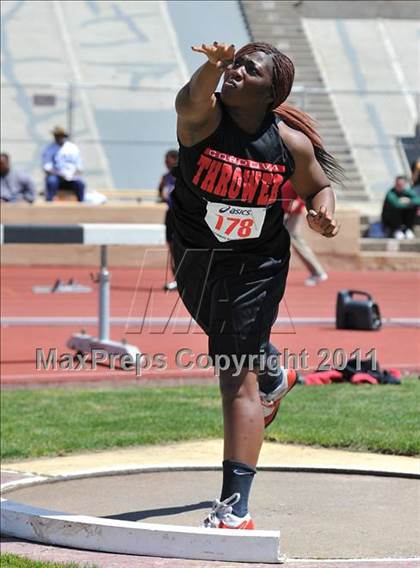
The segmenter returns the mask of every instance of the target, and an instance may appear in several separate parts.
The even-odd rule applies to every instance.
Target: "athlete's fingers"
[[[334,221],[324,230],[323,235],[327,237],[331,237],[335,236],[338,232],[339,231],[339,227],[336,222],[337,221]]]
[[[224,43],[220,43],[216,41],[214,41],[212,45],[207,45],[209,44],[202,43],[201,46],[192,46],[193,49],[203,49],[207,50],[216,48],[223,51],[231,50],[235,48],[234,44],[227,45],[229,44]]]
[[[234,59],[235,49],[232,43],[229,47],[225,44],[214,41],[212,45],[207,45],[203,43],[201,47],[197,46],[192,46],[191,48],[194,52],[201,53],[207,56],[210,62],[214,64],[217,68],[222,70],[227,68],[233,63]]]
[[[331,235],[333,237],[337,235],[340,230],[340,225],[336,225],[336,226],[332,232]]]
[[[308,222],[309,226],[315,230],[316,230],[317,226],[317,220],[316,222],[317,216],[317,215],[316,211],[312,210],[309,210],[306,217]]]
[[[325,206],[321,206],[318,211],[318,215],[320,218],[324,218],[325,216],[329,214],[327,208]]]
[[[327,215],[329,215],[327,210],[325,206],[321,206],[317,213],[317,216],[319,220],[323,220]]]
[[[320,227],[324,229],[324,230],[331,224],[333,220],[331,216],[327,216],[320,219],[319,222]]]
[[[318,227],[319,226],[322,230],[325,230],[333,220],[332,216],[324,206],[323,207],[322,205],[314,219],[314,221]]]
[[[207,54],[206,50],[202,47],[195,46],[191,46],[191,49],[196,52],[201,53]]]
[[[311,223],[316,225],[317,226],[321,227],[325,227],[330,223],[331,219],[330,217],[328,220],[325,217],[323,212],[319,211],[317,212],[313,210],[310,210],[307,216]]]
[[[328,232],[324,232],[323,235],[324,236],[327,238],[331,238],[336,236],[339,230],[339,228],[337,225],[334,229]]]
[[[202,45],[200,46],[191,46],[191,49],[194,51],[206,54],[213,53],[217,50],[213,47],[213,46],[202,43]]]
[[[323,234],[326,235],[330,233],[335,229],[336,225],[334,224],[330,224],[324,228],[323,229]]]

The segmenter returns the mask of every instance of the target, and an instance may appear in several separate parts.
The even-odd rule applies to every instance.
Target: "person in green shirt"
[[[396,177],[394,186],[387,193],[384,202],[382,212],[382,223],[384,227],[389,233],[391,237],[398,239],[412,239],[416,236],[413,231],[418,208],[420,207],[420,197],[410,188],[407,176],[400,175]]]

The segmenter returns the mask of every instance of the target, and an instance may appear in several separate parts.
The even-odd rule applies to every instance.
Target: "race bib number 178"
[[[221,203],[207,202],[207,211],[205,221],[216,237],[221,242],[225,242],[231,240],[239,240],[251,238],[256,238],[260,236],[266,213],[266,209],[262,208],[235,206],[232,206]]]

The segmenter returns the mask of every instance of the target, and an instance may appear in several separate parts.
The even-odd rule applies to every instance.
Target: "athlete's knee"
[[[220,390],[223,400],[226,402],[239,398],[255,399],[258,395],[257,373],[249,371],[249,369],[243,369],[237,374],[234,369],[228,369],[220,372],[219,379]]]

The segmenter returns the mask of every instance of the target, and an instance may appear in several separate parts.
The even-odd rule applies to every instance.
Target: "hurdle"
[[[154,246],[165,245],[165,226],[160,224],[90,224],[60,225],[0,225],[0,244],[59,244],[100,245],[100,267],[95,280],[98,284],[98,337],[94,337],[82,332],[73,334],[68,341],[66,346],[78,353],[90,353],[94,350],[102,350],[108,353],[120,356],[129,355],[134,361],[141,353],[138,348],[123,341],[119,342],[110,339],[110,273],[108,267],[107,246],[112,245],[149,245]]]

